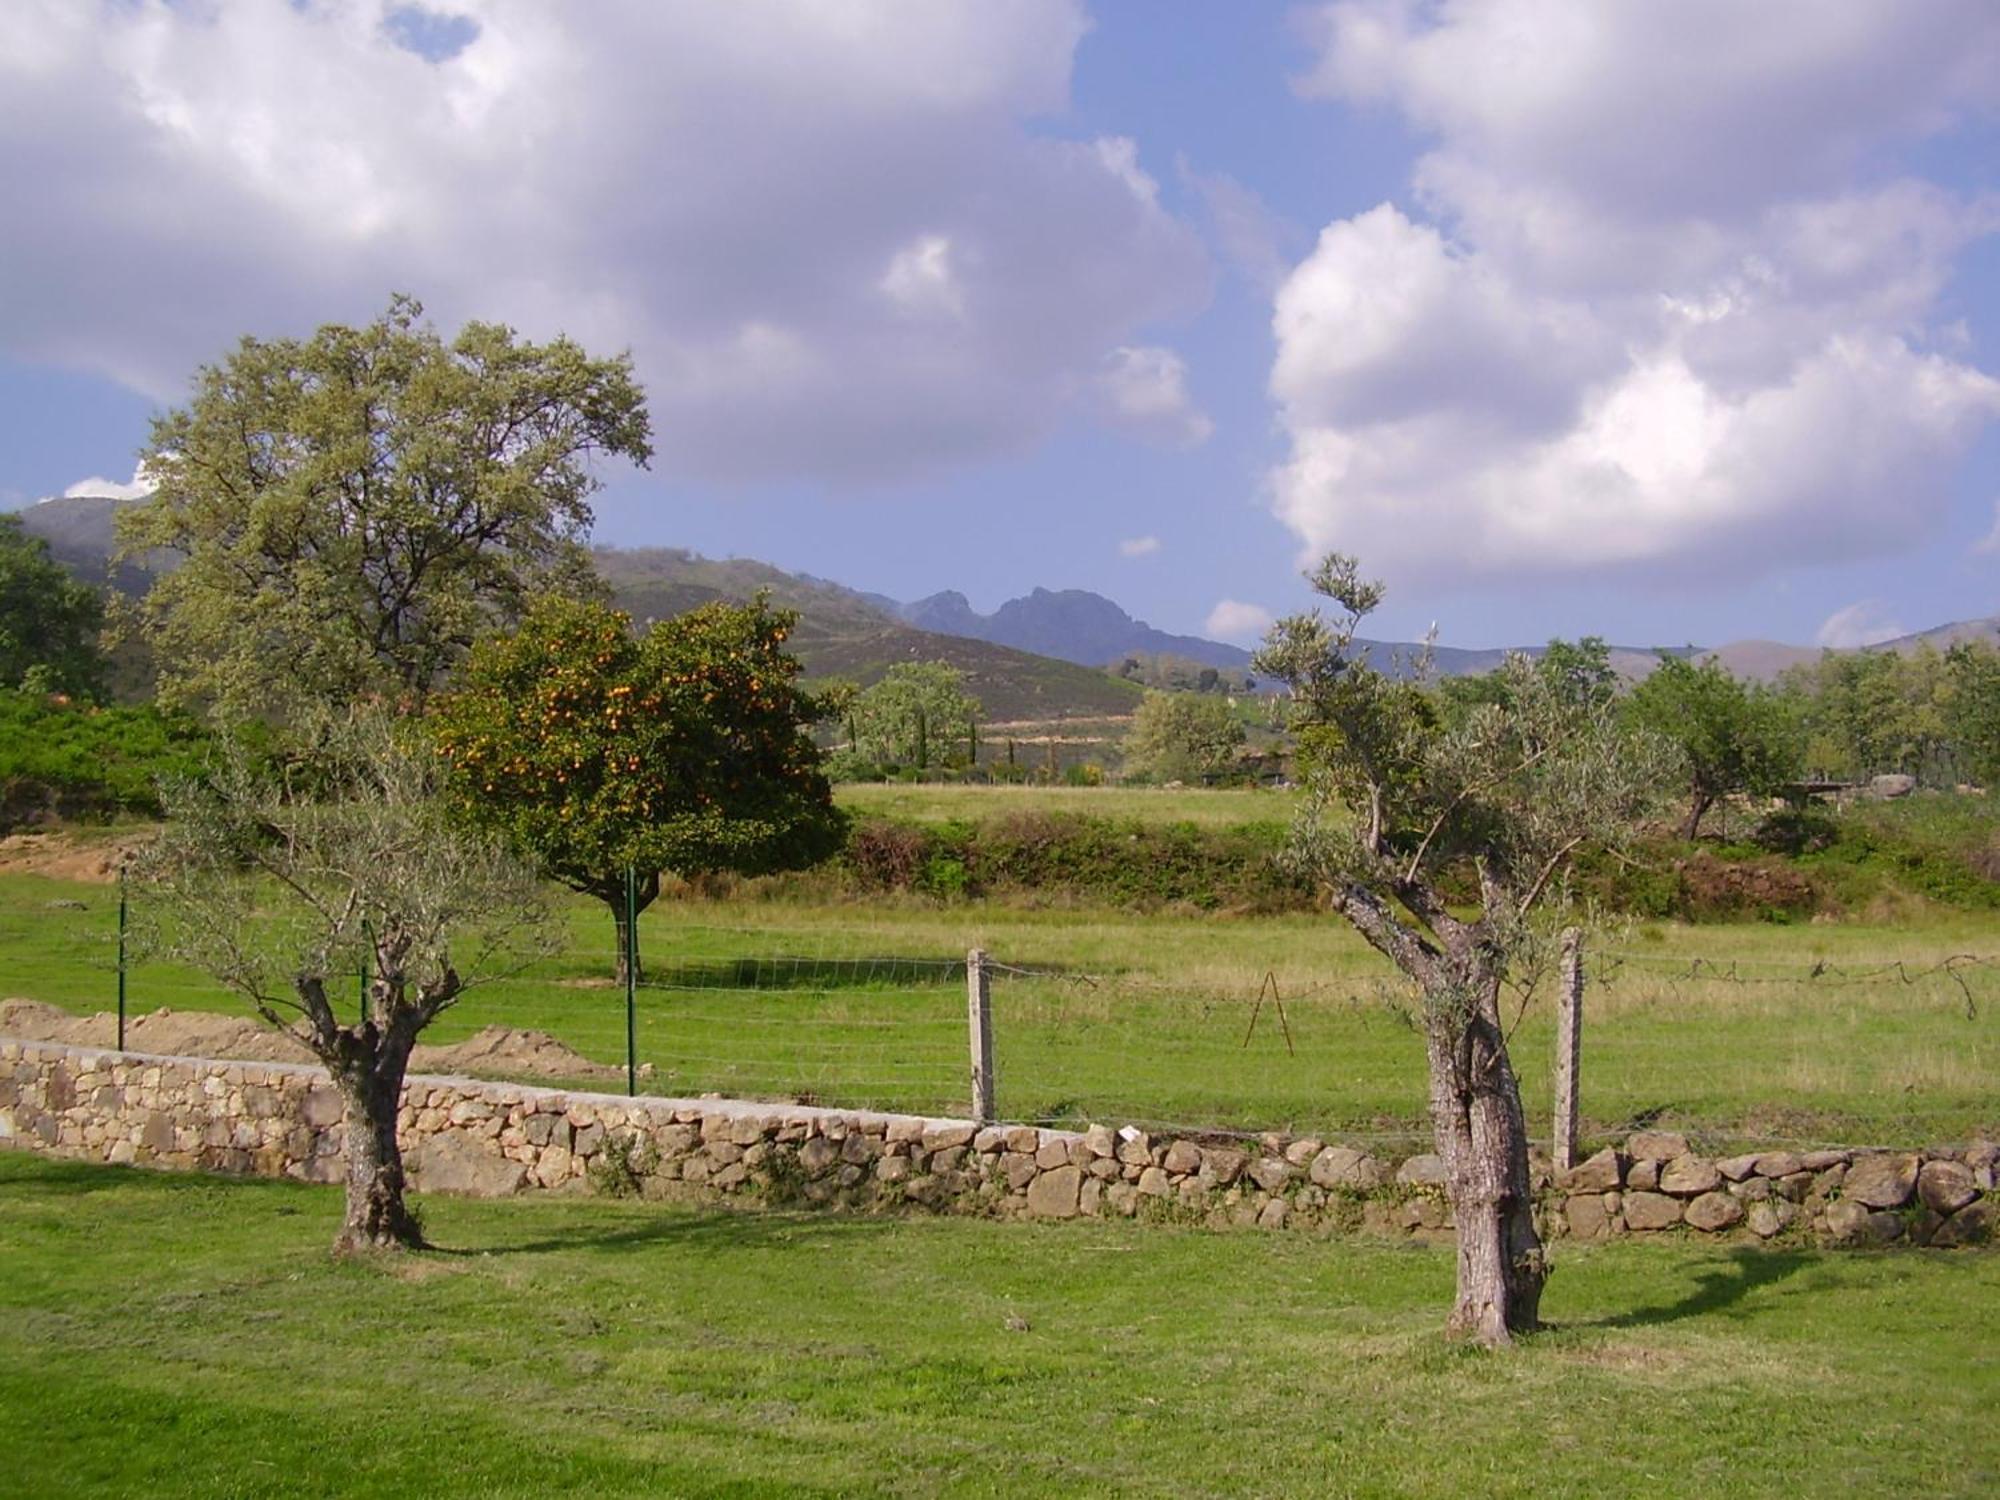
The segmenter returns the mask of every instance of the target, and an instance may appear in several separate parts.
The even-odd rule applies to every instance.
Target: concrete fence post
[[[995,1120],[993,1047],[988,957],[984,950],[975,948],[968,952],[966,968],[967,978],[972,1116],[981,1125]]]
[[[1553,1120],[1553,1159],[1557,1170],[1568,1170],[1577,1164],[1580,1040],[1584,986],[1583,932],[1573,926],[1562,933],[1558,1003]]]

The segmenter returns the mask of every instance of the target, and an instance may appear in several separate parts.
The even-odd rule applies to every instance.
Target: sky
[[[1097,589],[1159,627],[1252,643],[1270,619],[1311,603],[1300,572],[1328,549],[1354,553],[1390,590],[1370,633],[1485,647],[1596,633],[1633,646],[1766,638],[1847,646],[2000,611],[2000,7],[1987,0],[1602,0],[1352,0],[1306,5],[1240,0],[430,0],[7,0],[0,27],[0,507],[130,486],[149,422],[237,341],[367,320],[410,291],[445,331],[473,317],[633,356],[653,411],[651,469],[606,469],[597,538],[756,558],[907,600],[952,587],[986,610],[1035,586]]]

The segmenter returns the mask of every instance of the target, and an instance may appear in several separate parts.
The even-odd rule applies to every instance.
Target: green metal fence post
[[[624,940],[625,952],[628,1096],[636,1096],[636,991],[637,981],[636,898],[636,867],[628,865],[626,872]]]
[[[119,875],[118,939],[117,954],[117,1049],[122,1052],[126,1045],[128,889],[127,872],[121,864]]]

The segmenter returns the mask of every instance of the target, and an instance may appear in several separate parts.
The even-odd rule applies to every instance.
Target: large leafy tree
[[[1946,695],[1944,713],[1958,775],[1992,788],[2000,784],[2000,651],[1985,643],[1967,642],[1952,646],[1945,655]]]
[[[98,591],[74,579],[50,554],[47,541],[27,534],[18,515],[0,515],[0,687],[19,687],[93,698],[103,690],[107,665],[99,643],[104,607]]]
[[[1140,705],[1125,744],[1125,768],[1128,775],[1142,776],[1157,782],[1197,781],[1229,770],[1246,739],[1245,729],[1226,699],[1213,694],[1149,692]]]
[[[662,871],[685,875],[716,871],[763,873],[811,864],[838,849],[844,827],[808,731],[827,706],[798,686],[799,663],[784,647],[796,616],[764,605],[709,604],[633,635],[629,617],[597,604],[551,597],[533,607],[516,632],[487,639],[473,649],[458,689],[433,701],[431,720],[455,802],[473,821],[502,833],[561,883],[605,902],[618,924],[620,976],[626,951],[625,871],[636,867],[640,910],[657,899]]]
[[[464,827],[438,794],[437,759],[408,725],[378,706],[325,715],[313,727],[314,757],[288,766],[252,759],[231,741],[221,762],[200,778],[175,778],[166,787],[168,822],[138,870],[157,899],[149,908],[167,914],[153,940],[170,955],[203,968],[248,999],[262,1017],[298,1037],[326,1066],[345,1103],[346,1213],[335,1245],[338,1250],[398,1249],[422,1244],[421,1228],[406,1207],[397,1113],[411,1049],[423,1028],[480,984],[515,971],[526,959],[552,951],[559,933],[534,872],[493,835]],[[336,1000],[362,968],[370,975],[365,998],[350,1010]]]
[[[1448,723],[1436,697],[1416,681],[1394,681],[1370,666],[1355,645],[1355,629],[1380,601],[1381,587],[1363,580],[1353,559],[1334,555],[1310,576],[1315,590],[1339,607],[1332,620],[1316,612],[1280,621],[1256,659],[1256,670],[1290,686],[1288,709],[1309,793],[1292,845],[1293,857],[1317,880],[1331,907],[1412,981],[1421,997],[1432,1122],[1458,1229],[1457,1295],[1449,1327],[1492,1344],[1535,1327],[1547,1266],[1532,1212],[1527,1136],[1518,1083],[1508,1052],[1507,994],[1527,991],[1545,963],[1549,919],[1565,897],[1567,864],[1583,848],[1622,840],[1648,806],[1660,771],[1619,729],[1611,700],[1567,668],[1545,671],[1517,655],[1501,667],[1496,697]],[[1462,885],[1478,892],[1472,908],[1448,899]]]
[[[517,617],[533,594],[556,586],[575,593],[595,586],[581,542],[590,521],[594,458],[615,455],[643,463],[650,457],[648,416],[628,358],[594,359],[566,338],[535,345],[497,324],[471,323],[449,342],[422,320],[420,304],[401,296],[366,327],[324,326],[309,339],[244,340],[225,360],[197,372],[190,404],[157,419],[144,462],[157,487],[150,501],[121,513],[118,532],[125,552],[170,548],[185,560],[157,582],[140,606],[140,623],[158,658],[163,698],[205,703],[226,716],[279,715],[314,700],[348,701],[371,694],[421,699],[484,631]]]
[[[1695,839],[1707,812],[1722,798],[1741,793],[1771,796],[1801,775],[1802,755],[1795,723],[1779,696],[1744,683],[1713,658],[1697,664],[1675,655],[1662,655],[1655,670],[1631,693],[1627,708],[1633,722],[1679,750],[1687,789],[1687,808],[1681,829],[1683,837]]]
[[[965,690],[965,675],[945,661],[899,663],[889,668],[880,679],[855,696],[846,709],[853,749],[880,762],[925,768],[975,755],[976,727],[984,712],[978,699]]]

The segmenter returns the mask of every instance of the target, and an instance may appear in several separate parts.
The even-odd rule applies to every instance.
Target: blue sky
[[[1553,0],[1166,5],[1154,0],[703,4],[217,0],[205,5],[29,0],[0,18],[0,179],[16,209],[0,232],[0,504],[22,504],[94,476],[127,480],[149,416],[240,333],[281,334],[372,315],[397,288],[417,292],[441,324],[482,316],[634,353],[654,403],[658,460],[648,475],[614,474],[599,503],[600,538],[756,557],[904,598],[956,587],[985,609],[1033,586],[1097,588],[1163,628],[1251,636],[1261,616],[1302,606],[1301,563],[1329,545],[1356,551],[1392,584],[1382,629],[1484,646],[1595,632],[1636,644],[1765,637],[1846,644],[2000,609],[2000,12],[1985,3],[1560,4]]]

